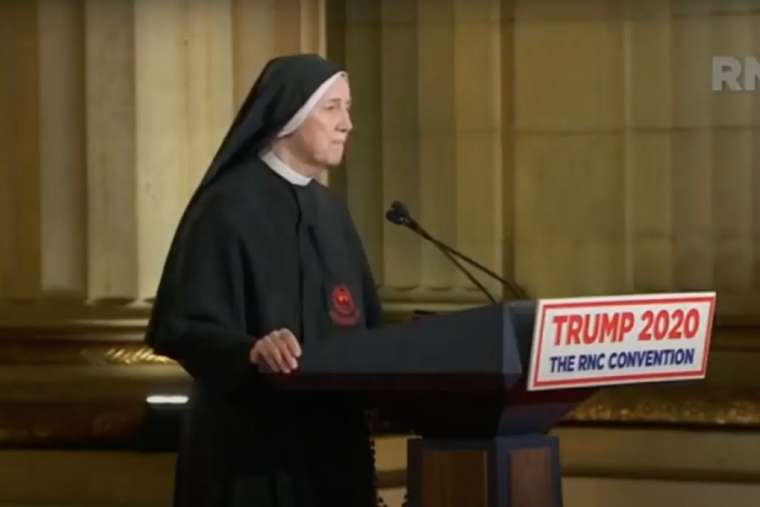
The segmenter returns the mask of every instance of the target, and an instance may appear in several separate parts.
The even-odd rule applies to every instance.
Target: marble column
[[[214,154],[237,109],[266,60],[287,52],[325,52],[324,5],[321,0],[276,2],[269,0],[40,0],[36,2],[11,1],[0,4],[3,43],[0,58],[6,78],[0,86],[0,102],[7,113],[0,123],[0,220],[5,240],[0,242],[0,315],[16,323],[103,317],[147,315],[173,232],[187,201]]]
[[[340,185],[365,242],[383,296],[390,307],[433,303],[472,304],[486,299],[436,249],[408,231],[383,221],[384,211],[393,199],[405,202],[429,232],[500,272],[503,260],[502,169],[502,140],[501,107],[504,87],[501,71],[501,3],[496,1],[389,1],[381,2],[345,2],[345,10],[335,9],[345,15],[344,40],[339,47],[350,75],[354,99],[355,131]],[[494,294],[501,295],[500,286],[487,282]]]

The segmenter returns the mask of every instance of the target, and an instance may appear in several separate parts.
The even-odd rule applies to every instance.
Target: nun
[[[194,380],[178,456],[175,484],[175,505],[182,507],[240,506],[255,507],[367,507],[376,505],[373,463],[364,409],[339,395],[310,395],[277,391],[265,381],[263,367],[284,375],[295,373],[305,345],[355,328],[379,326],[382,311],[361,241],[344,204],[315,178],[341,162],[352,125],[350,115],[351,98],[347,72],[317,55],[295,55],[275,58],[261,72],[180,220],[164,268],[145,340],[159,353],[176,359]]]

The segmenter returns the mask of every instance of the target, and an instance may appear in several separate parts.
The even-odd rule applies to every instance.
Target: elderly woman
[[[360,240],[344,204],[314,179],[320,172],[340,164],[352,125],[349,113],[351,99],[347,74],[332,63],[312,54],[274,58],[262,71],[187,208],[176,232],[163,274],[146,339],[157,352],[176,358],[195,380],[178,460],[175,496],[176,506],[240,506],[263,507],[342,506],[361,507],[374,505],[373,465],[363,409],[341,396],[310,396],[279,392],[268,386],[258,368],[265,366],[284,375],[297,370],[302,344],[318,341],[347,328],[378,326],[381,308]]]

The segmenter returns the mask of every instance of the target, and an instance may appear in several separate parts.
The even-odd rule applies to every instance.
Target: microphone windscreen
[[[394,210],[402,216],[405,217],[409,217],[409,211],[405,204],[400,201],[397,200],[392,202],[391,207]]]
[[[403,217],[394,209],[391,209],[386,212],[386,219],[391,222],[397,225],[403,225],[404,221]]]

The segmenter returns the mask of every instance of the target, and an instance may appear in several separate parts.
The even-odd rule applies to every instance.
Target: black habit
[[[195,379],[177,465],[175,505],[183,507],[239,506],[264,507],[348,506],[367,507],[375,503],[373,467],[364,412],[355,402],[336,395],[302,395],[274,391],[248,358],[255,339],[279,328],[289,328],[303,344],[324,339],[345,328],[378,326],[382,312],[361,243],[345,205],[315,180],[304,186],[295,186],[269,168],[257,155],[324,81],[341,69],[315,55],[302,55],[275,59],[267,65],[243,105],[212,164],[183,215],[167,259],[146,338],[156,351],[176,359]]]

